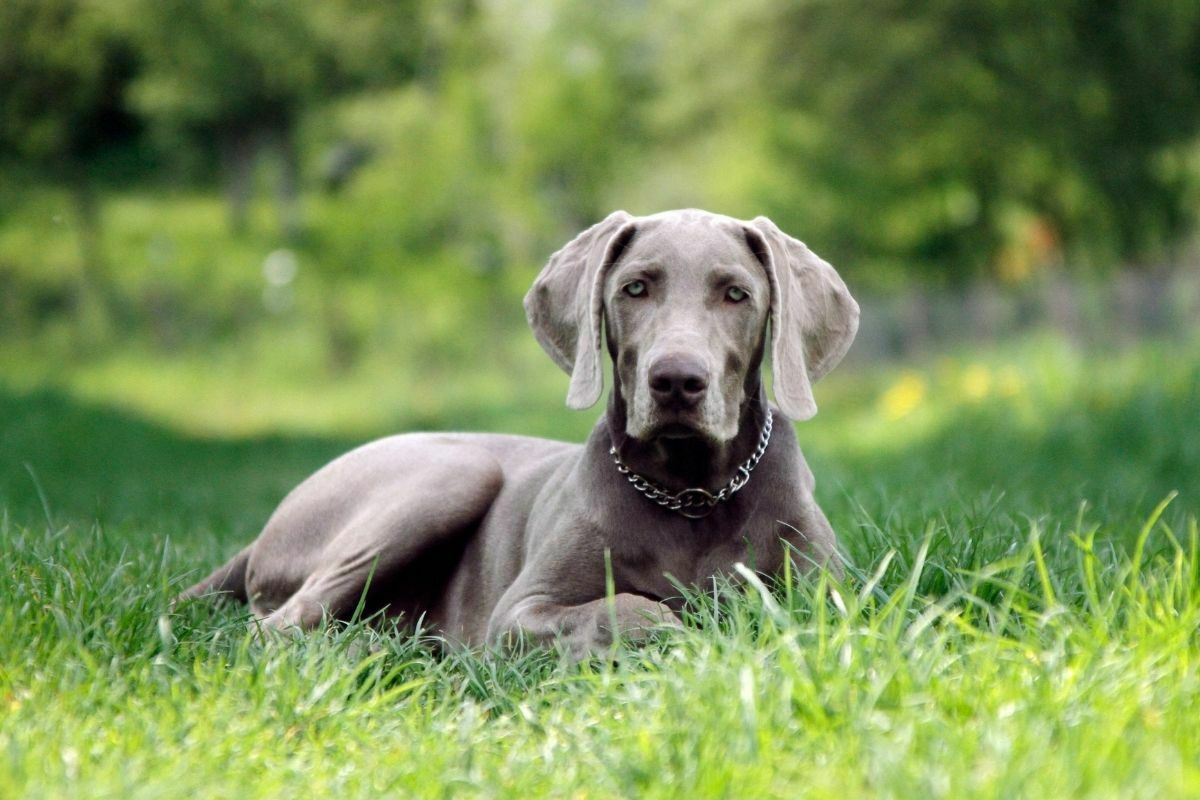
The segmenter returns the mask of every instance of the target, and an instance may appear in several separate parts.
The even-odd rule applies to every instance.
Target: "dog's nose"
[[[702,398],[708,386],[708,374],[704,364],[696,357],[684,355],[665,355],[654,362],[649,371],[649,384],[652,396],[659,405],[675,405],[686,408],[694,407]]]

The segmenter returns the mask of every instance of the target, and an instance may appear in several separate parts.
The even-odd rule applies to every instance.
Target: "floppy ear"
[[[811,385],[837,365],[850,346],[858,329],[860,309],[834,268],[813,253],[806,245],[782,232],[771,220],[761,216],[754,219],[747,228],[747,240],[766,268],[771,287],[770,320],[772,332],[773,385],[776,402],[785,415],[796,420],[810,419],[817,411]]]
[[[603,285],[607,269],[627,244],[634,231],[633,217],[623,211],[616,211],[577,236],[552,256],[525,297],[524,304],[528,321],[540,345],[555,362],[571,376],[566,405],[574,409],[588,408],[599,400],[603,386],[601,358],[602,337]]]

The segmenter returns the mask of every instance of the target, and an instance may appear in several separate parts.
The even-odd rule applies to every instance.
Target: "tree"
[[[1000,269],[1015,238],[1047,234],[1071,248],[1128,260],[1146,256],[1196,222],[1190,192],[1197,176],[1171,159],[1200,134],[1200,3],[1139,0],[1116,4],[1091,0],[1047,4],[1028,0],[989,0],[985,2],[892,0],[888,2],[777,4],[769,26],[774,56],[766,61],[773,101],[781,108],[776,143],[801,179],[775,198],[782,214],[804,215],[804,191],[832,194],[834,212],[814,221],[850,258],[922,265],[927,273],[949,279]]]
[[[70,187],[75,204],[80,235],[84,288],[101,296],[109,290],[103,267],[100,220],[94,194],[95,162],[106,152],[129,144],[139,133],[139,123],[123,106],[122,95],[137,66],[134,54],[109,27],[99,5],[82,0],[8,0],[0,5],[0,148],[43,175]]]
[[[282,227],[291,236],[300,229],[298,203],[299,161],[295,133],[302,114],[311,104],[339,91],[380,82],[405,80],[413,74],[419,40],[417,6],[412,2],[373,4],[360,0],[255,0],[125,0],[124,25],[146,63],[131,90],[132,105],[161,128],[177,132],[194,141],[216,141],[224,168],[233,229],[244,229],[255,161],[261,151],[274,151],[280,163],[279,193]]]

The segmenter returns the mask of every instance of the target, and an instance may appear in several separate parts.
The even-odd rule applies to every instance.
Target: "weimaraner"
[[[524,300],[528,320],[541,346],[570,376],[567,405],[578,410],[595,405],[602,393],[602,349],[612,357],[614,384],[606,411],[584,445],[501,434],[413,433],[378,439],[331,462],[293,490],[275,511],[257,540],[180,597],[227,593],[246,603],[264,627],[309,629],[323,620],[385,609],[467,645],[526,639],[560,643],[577,658],[607,647],[619,630],[636,638],[654,625],[677,625],[681,600],[674,582],[696,586],[744,561],[762,574],[776,573],[793,551],[803,560],[837,571],[835,534],[812,496],[814,481],[787,419],[806,420],[817,412],[810,384],[838,364],[858,330],[858,307],[834,269],[763,216],[747,222],[695,209],[638,217],[619,211],[583,232],[552,256]],[[768,404],[760,373],[770,324],[776,410]]]

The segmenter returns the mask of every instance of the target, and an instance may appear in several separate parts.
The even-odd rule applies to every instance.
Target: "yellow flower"
[[[987,367],[982,365],[973,365],[964,372],[961,381],[961,389],[964,396],[973,403],[984,399],[989,393],[991,389],[992,377]]]
[[[906,372],[901,374],[897,381],[882,394],[880,401],[882,412],[888,420],[896,420],[906,416],[910,413],[924,400],[927,390],[927,385],[922,376],[914,372]]]

